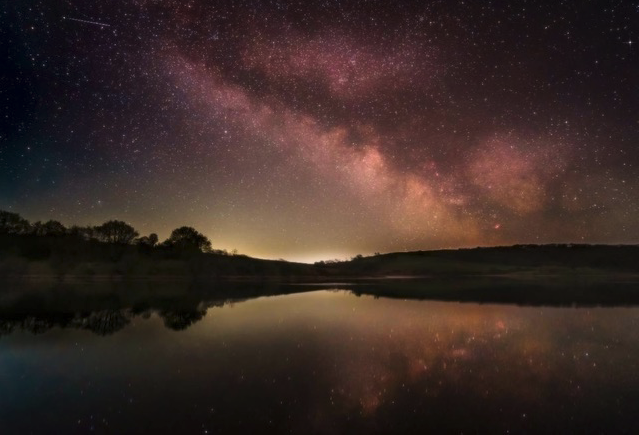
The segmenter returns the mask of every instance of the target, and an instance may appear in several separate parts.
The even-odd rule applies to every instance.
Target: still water
[[[92,311],[58,308],[49,316],[40,300],[35,315],[22,303],[4,311],[0,339],[0,434],[115,434],[320,433],[639,433],[639,307],[547,307],[375,298],[335,287],[308,292],[233,301],[199,302],[195,308],[171,310],[122,303]]]

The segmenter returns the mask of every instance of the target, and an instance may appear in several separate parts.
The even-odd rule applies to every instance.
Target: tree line
[[[142,237],[137,230],[126,222],[118,220],[109,220],[98,226],[81,226],[75,225],[67,227],[57,220],[49,220],[45,222],[38,221],[31,223],[17,213],[0,210],[0,234],[27,236],[54,237],[70,236],[88,241],[97,241],[111,244],[128,245],[137,245],[152,248],[156,247],[177,249],[187,251],[197,251],[205,253],[213,252],[210,240],[192,227],[186,226],[179,227],[172,231],[168,239],[160,243],[157,234],[153,233]]]

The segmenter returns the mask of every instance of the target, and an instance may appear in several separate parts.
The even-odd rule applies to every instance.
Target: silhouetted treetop
[[[197,250],[203,252],[211,252],[211,243],[208,238],[191,227],[183,226],[172,231],[170,236],[165,243],[170,246],[185,250]]]
[[[153,233],[152,233],[148,236],[144,236],[137,239],[137,243],[142,246],[154,247],[158,242],[158,238],[157,234]]]
[[[158,242],[159,239],[157,234],[156,233],[152,233],[148,236],[149,242],[152,245],[150,246],[155,246]]]
[[[24,219],[17,213],[10,212],[4,211],[0,211],[0,234],[26,234],[30,231],[31,227],[28,220]]]
[[[32,225],[32,233],[39,236],[62,236],[67,234],[67,229],[63,224],[58,221],[50,220],[42,224],[40,221],[36,222]]]
[[[67,230],[67,234],[86,240],[96,239],[96,232],[95,227],[91,226],[83,226],[73,225]]]
[[[95,228],[96,235],[99,240],[110,243],[129,244],[140,234],[131,226],[123,221],[111,220]]]

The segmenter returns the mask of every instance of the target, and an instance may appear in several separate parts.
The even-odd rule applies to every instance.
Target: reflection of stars
[[[630,47],[632,47],[632,45],[634,42],[630,39],[627,41],[623,43],[627,44]]]

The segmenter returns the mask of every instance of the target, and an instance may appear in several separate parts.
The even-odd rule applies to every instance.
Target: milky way
[[[129,221],[142,233],[157,232],[162,238],[178,225],[192,225],[209,236],[215,247],[262,257],[307,260],[391,251],[521,243],[639,243],[639,207],[637,167],[639,160],[639,2],[430,2],[136,1],[13,2],[2,11],[1,38],[6,60],[1,76],[0,208],[15,211],[32,220],[55,218],[65,223],[96,224],[113,217]]]

